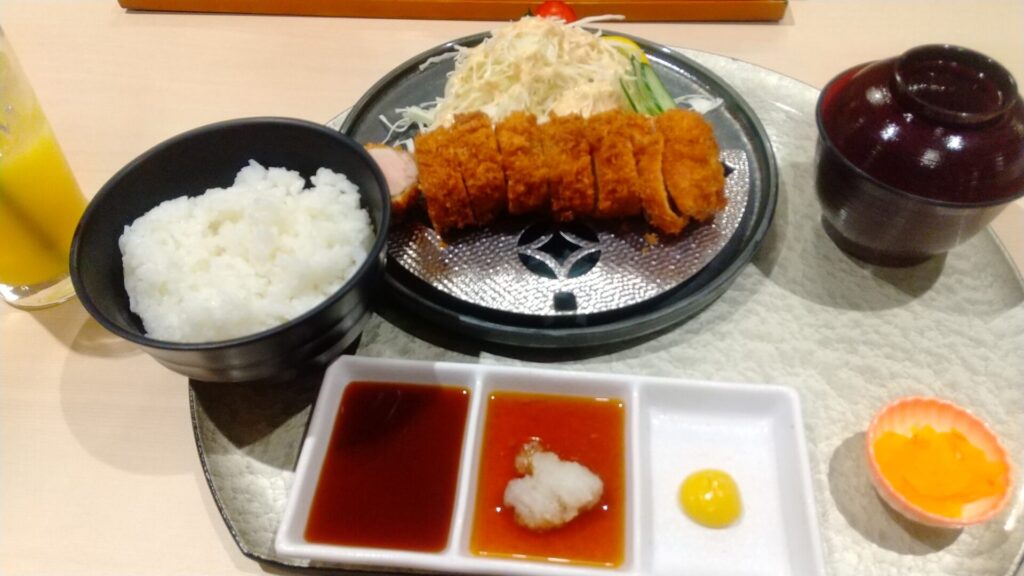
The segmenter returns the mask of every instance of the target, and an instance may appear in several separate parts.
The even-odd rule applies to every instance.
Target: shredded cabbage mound
[[[628,74],[629,61],[621,52],[595,34],[556,19],[537,17],[525,17],[511,25],[497,30],[479,45],[471,48],[459,47],[455,59],[455,68],[448,78],[443,97],[434,102],[399,110],[406,125],[414,123],[425,129],[450,125],[457,114],[483,110],[495,123],[516,110],[531,111],[542,123],[551,115],[576,113],[587,116],[610,109],[628,107],[619,82]]]

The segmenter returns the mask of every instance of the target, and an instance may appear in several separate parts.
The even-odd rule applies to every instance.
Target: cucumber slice
[[[635,58],[631,58],[632,73],[635,78],[637,100],[642,112],[652,116],[660,114],[662,111],[655,101],[653,93],[649,88],[643,78],[643,71],[644,64]]]
[[[652,66],[648,64],[641,64],[639,77],[640,83],[644,85],[651,96],[652,101],[655,105],[662,112],[669,110],[676,107],[676,103],[659,79]]]
[[[635,71],[638,79],[637,81],[645,106],[648,110],[650,115],[656,115],[660,114],[664,111],[659,104],[652,90],[644,76],[643,68],[641,64]]]
[[[634,111],[644,114],[652,114],[657,113],[652,110],[650,96],[643,88],[643,83],[640,78],[638,63],[636,58],[631,58],[632,74],[632,78],[624,79],[620,79],[620,85],[629,103]]]
[[[630,105],[634,111],[654,116],[676,107],[675,103],[650,65],[641,61],[635,56],[630,56],[631,71],[633,78],[628,80],[620,79],[620,85]]]
[[[631,108],[635,112],[641,112],[641,111],[636,102],[633,93],[636,87],[635,81],[628,82],[624,79],[620,79],[620,86]]]

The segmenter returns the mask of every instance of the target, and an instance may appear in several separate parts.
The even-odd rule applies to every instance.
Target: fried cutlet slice
[[[510,214],[525,214],[546,211],[549,205],[548,177],[541,137],[541,130],[534,115],[526,112],[519,111],[511,114],[496,125],[495,132],[499,147],[507,186],[508,210]]]
[[[492,222],[507,209],[507,199],[505,177],[497,142],[490,118],[484,112],[474,112],[457,115],[451,128],[454,148],[462,178],[476,224],[486,225]]]
[[[580,115],[558,116],[552,115],[547,123],[541,125],[542,142],[549,179],[550,202],[552,214],[556,220],[567,221],[592,214],[595,206],[595,194],[593,169],[589,145],[586,134],[586,122]]]
[[[426,201],[428,216],[435,230],[440,234],[474,225],[475,220],[460,170],[455,148],[455,140],[451,130],[447,128],[439,128],[430,132],[418,134],[415,139],[415,156],[419,171],[419,187]]]
[[[417,184],[419,176],[415,157],[406,150],[385,145],[371,143],[364,146],[371,157],[381,169],[389,188],[392,216],[396,219],[401,219],[416,202],[421,194]]]
[[[655,118],[656,128],[664,138],[663,171],[666,185],[679,212],[701,221],[706,221],[724,208],[727,202],[724,192],[724,171],[719,159],[719,153],[712,128],[698,112],[677,109],[665,112]]]
[[[596,202],[594,216],[604,219],[623,218],[639,215],[642,210],[639,179],[632,143],[626,131],[629,114],[620,110],[610,110],[590,117],[586,125],[587,136],[591,150],[595,178]]]
[[[651,227],[666,235],[677,235],[689,223],[689,217],[678,213],[665,186],[663,175],[662,158],[664,147],[664,138],[655,128],[653,118],[640,114],[628,114],[623,129],[631,143],[639,181],[641,201],[645,218]]]

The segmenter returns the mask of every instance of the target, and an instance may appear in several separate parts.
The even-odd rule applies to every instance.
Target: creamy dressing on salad
[[[574,113],[589,116],[609,109],[628,107],[620,82],[630,71],[629,59],[611,43],[602,41],[600,36],[559,20],[539,17],[526,17],[496,32],[476,47],[458,49],[454,71],[449,75],[443,96],[432,103],[399,110],[406,122],[418,124],[423,129],[449,125],[457,114],[480,110],[496,122],[517,110],[531,112],[543,123],[552,114],[564,115]]]

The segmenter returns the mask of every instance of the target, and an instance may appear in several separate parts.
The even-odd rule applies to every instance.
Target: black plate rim
[[[458,303],[463,311],[450,306],[441,293],[421,281],[407,282],[398,276],[408,273],[389,260],[385,270],[383,283],[395,306],[404,312],[461,337],[475,338],[485,342],[529,349],[586,349],[640,339],[690,319],[708,307],[724,293],[761,246],[774,218],[779,184],[777,161],[767,132],[753,109],[733,87],[707,68],[672,48],[623,33],[603,29],[602,34],[624,36],[634,41],[649,54],[671,60],[715,85],[718,95],[728,97],[750,126],[755,146],[762,157],[763,189],[745,214],[738,230],[722,250],[696,274],[644,311],[636,311],[630,317],[582,326],[563,326],[540,327],[524,323],[498,321],[467,303]],[[456,46],[474,46],[490,36],[490,31],[466,36],[440,44],[409,59],[394,69],[371,87],[348,112],[339,130],[348,135],[360,113],[381,92],[431,57],[454,50]]]

